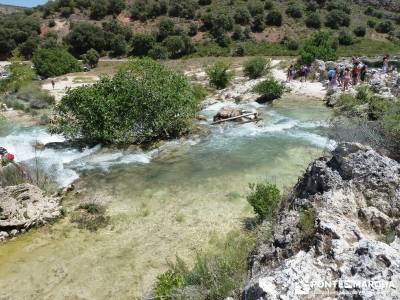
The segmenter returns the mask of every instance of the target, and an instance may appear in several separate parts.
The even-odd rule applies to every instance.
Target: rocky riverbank
[[[44,195],[43,191],[39,188],[30,184],[21,184],[21,185],[5,187],[0,189],[0,241],[3,241],[20,233],[24,232],[30,228],[43,225],[56,219],[61,216],[61,207],[59,203],[59,199],[50,197]]]
[[[294,189],[293,195],[283,204],[277,216],[272,239],[260,245],[251,256],[251,279],[242,294],[242,300],[269,299],[305,299],[327,297],[331,299],[373,299],[393,299],[400,294],[400,164],[379,154],[370,148],[359,144],[342,143],[335,149],[330,157],[323,157],[311,163],[307,170]]]

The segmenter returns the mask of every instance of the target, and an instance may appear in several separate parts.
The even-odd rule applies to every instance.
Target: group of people
[[[4,167],[10,164],[10,163],[14,163],[14,160],[15,158],[13,154],[8,152],[5,148],[1,147],[0,148],[0,167]]]
[[[342,65],[338,65],[335,67],[328,68],[327,75],[330,87],[335,87],[340,86],[345,91],[349,89],[350,85],[356,86],[359,81],[364,82],[366,81],[368,66],[360,61],[359,59],[353,57],[352,62],[352,67]]]
[[[309,67],[306,65],[302,65],[299,70],[295,70],[297,69],[293,66],[295,65],[291,65],[288,69],[287,74],[287,81],[289,82],[297,78],[300,78],[300,81],[306,81],[308,75],[310,71]]]

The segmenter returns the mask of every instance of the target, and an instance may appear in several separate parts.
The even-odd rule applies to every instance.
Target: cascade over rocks
[[[251,256],[251,278],[242,294],[242,300],[269,299],[303,299],[304,295],[310,295],[308,299],[332,297],[329,299],[392,299],[400,294],[400,164],[379,154],[369,147],[353,143],[342,143],[332,153],[332,157],[323,157],[311,163],[304,175],[299,180],[290,199],[282,204],[276,222],[272,239],[260,245]],[[309,286],[322,281],[333,282],[333,286],[329,288],[321,288]],[[311,220],[312,230],[304,228],[306,215]],[[341,285],[340,282],[355,282],[359,287]],[[311,211],[315,214],[305,214],[304,211]],[[387,286],[378,286],[378,284],[387,284]]]
[[[60,209],[61,207],[57,198],[46,197],[41,189],[30,184],[22,184],[20,185],[0,188],[0,241],[24,231],[30,228],[48,223],[48,222],[61,216]]]

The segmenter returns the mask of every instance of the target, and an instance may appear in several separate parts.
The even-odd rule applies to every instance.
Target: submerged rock
[[[379,154],[370,148],[359,144],[343,143],[334,150],[331,157],[323,157],[313,162],[295,187],[293,196],[282,204],[275,226],[272,239],[258,247],[251,257],[251,279],[242,294],[242,300],[269,299],[301,299],[305,297],[339,299],[393,299],[400,296],[400,242],[398,229],[400,222],[400,164]]]
[[[0,188],[0,241],[17,234],[22,231],[23,232],[29,228],[45,224],[50,221],[60,217],[60,211],[61,207],[58,199],[45,196],[42,190],[39,188],[30,184],[22,184],[15,186],[11,186],[4,188]]]

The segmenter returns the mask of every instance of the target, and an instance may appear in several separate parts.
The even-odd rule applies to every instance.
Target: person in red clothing
[[[9,153],[8,152],[5,148],[1,147],[0,148],[0,165],[4,167],[11,163],[15,164],[14,163],[15,156],[13,154]]]

